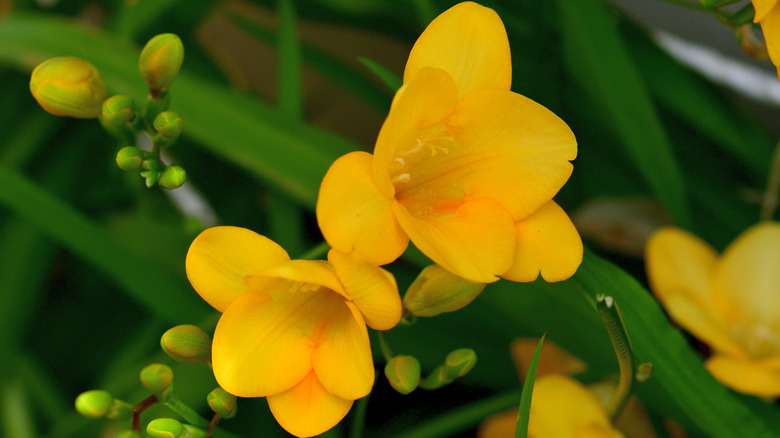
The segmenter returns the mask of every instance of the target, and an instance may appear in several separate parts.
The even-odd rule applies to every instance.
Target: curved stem
[[[620,371],[619,385],[607,406],[607,411],[613,420],[617,418],[622,410],[630,394],[635,375],[633,350],[616,302],[611,296],[599,295],[596,297],[597,303],[597,308],[606,328],[617,357]]]

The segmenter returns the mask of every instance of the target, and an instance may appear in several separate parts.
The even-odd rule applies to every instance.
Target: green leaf
[[[621,144],[626,150],[653,193],[665,207],[678,225],[689,229],[692,224],[681,171],[645,86],[622,41],[615,24],[602,0],[583,0],[579,1],[559,0],[558,6],[563,37],[565,59],[570,72],[588,94],[592,102],[608,119],[605,123],[613,126],[621,139]],[[592,147],[596,145],[580,145],[581,148]]]
[[[403,82],[402,78],[380,64],[368,58],[362,57],[358,60],[375,74],[392,91],[394,92],[402,86]]]
[[[517,422],[515,432],[515,438],[526,438],[528,435],[528,429],[535,377],[545,337],[544,334],[540,339],[531,360],[523,386],[521,398],[518,410]]]

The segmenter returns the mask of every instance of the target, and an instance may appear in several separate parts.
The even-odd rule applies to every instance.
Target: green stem
[[[183,418],[187,422],[198,428],[205,429],[209,427],[210,422],[201,416],[178,398],[172,395],[164,404]]]
[[[378,331],[377,334],[379,341],[380,349],[384,358],[387,363],[394,357],[394,355],[390,346],[386,339],[385,335],[383,331]]]
[[[362,438],[365,427],[365,420],[370,393],[368,395],[362,398],[357,401],[357,406],[354,412],[350,429],[349,438]]]
[[[617,357],[620,371],[619,385],[607,406],[607,411],[613,420],[619,416],[630,394],[635,374],[635,368],[632,347],[616,302],[611,296],[600,295],[596,296],[598,311],[606,328]]]

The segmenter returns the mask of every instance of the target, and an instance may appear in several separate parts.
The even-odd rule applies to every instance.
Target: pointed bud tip
[[[482,291],[485,287],[485,283],[472,283],[465,280],[437,265],[430,265],[423,270],[408,289],[403,298],[404,308],[410,313],[419,317],[431,317],[444,313],[456,311],[464,307],[474,300]]]
[[[112,395],[106,391],[102,390],[91,390],[83,393],[78,396],[75,401],[75,409],[82,415],[89,418],[100,418],[108,414],[112,406],[114,399]]]
[[[410,393],[418,387],[420,381],[421,369],[419,361],[415,357],[406,355],[400,355],[392,358],[386,365],[384,369],[385,376],[392,387],[398,392],[405,395]]]
[[[180,39],[177,35],[170,33],[156,35],[146,44],[139,58],[139,71],[141,75],[148,84],[152,94],[158,94],[168,88],[174,81],[178,74],[184,58],[184,50],[183,45]]]
[[[80,58],[74,57],[59,57],[46,60],[35,68],[31,74],[30,91],[41,107],[46,111],[57,116],[65,116],[79,118],[93,118],[100,115],[102,106],[107,97],[105,86],[98,70],[90,63]]]

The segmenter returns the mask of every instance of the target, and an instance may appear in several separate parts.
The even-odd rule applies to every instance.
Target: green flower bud
[[[154,158],[146,158],[142,163],[142,167],[146,170],[150,170],[160,172],[164,170],[164,167]]]
[[[32,73],[30,83],[30,91],[42,108],[53,115],[80,118],[94,118],[101,114],[101,107],[107,96],[105,86],[98,70],[91,63],[76,57],[59,57],[46,60],[35,68]]]
[[[133,119],[135,115],[135,105],[134,101],[131,97],[123,95],[116,95],[109,98],[103,103],[101,116],[106,125],[118,129],[125,125]]]
[[[116,161],[119,168],[125,171],[134,171],[139,169],[143,163],[144,154],[142,150],[136,147],[128,146],[121,149],[117,154]]]
[[[108,414],[112,406],[114,400],[112,395],[106,391],[102,390],[91,390],[83,393],[78,396],[75,401],[75,409],[82,415],[89,418],[100,418]]]
[[[161,186],[167,189],[175,189],[183,185],[186,180],[186,173],[184,169],[178,166],[169,166],[162,174],[160,178],[159,182]]]
[[[208,394],[207,398],[207,402],[211,409],[222,418],[227,419],[234,417],[237,412],[237,397],[231,394],[230,394],[220,387],[217,387]]]
[[[140,176],[146,180],[146,184],[147,188],[153,187],[157,182],[159,178],[160,174],[158,171],[148,170],[140,172]]]
[[[419,383],[421,374],[420,363],[415,357],[406,355],[400,355],[392,358],[385,366],[384,371],[386,377],[393,388],[400,393],[405,395],[410,393],[416,389]]]
[[[138,431],[130,430],[124,430],[115,435],[115,438],[142,438],[142,434]]]
[[[445,360],[445,366],[447,377],[453,380],[466,374],[476,365],[477,360],[477,356],[474,350],[467,348],[455,350],[448,354]]]
[[[166,354],[180,362],[198,363],[210,361],[211,351],[211,337],[204,331],[198,327],[193,325],[180,325],[170,329],[163,334],[160,341],[161,347]],[[161,186],[163,182],[161,179]]]
[[[158,114],[155,118],[153,124],[154,128],[160,136],[167,141],[171,142],[177,139],[181,133],[184,127],[184,123],[180,114],[172,111],[166,111]]]
[[[421,272],[409,288],[403,298],[403,305],[406,310],[415,316],[430,317],[438,315],[442,313],[455,311],[464,307],[472,301],[481,293],[486,284],[481,283],[471,283],[451,273],[438,265],[430,265]]]
[[[161,402],[165,401],[169,398],[173,388],[172,384],[173,378],[173,373],[171,369],[168,365],[153,363],[143,368],[140,373],[140,379],[143,386],[148,390],[154,393]]]
[[[147,83],[153,96],[157,96],[161,92],[166,90],[173,82],[178,74],[183,61],[184,53],[183,45],[180,39],[177,35],[170,33],[156,35],[148,42],[142,51],[139,61],[139,70],[141,75]]]
[[[182,423],[172,418],[160,418],[151,421],[148,425],[146,430],[148,435],[152,438],[178,438],[184,433],[184,427]]]

